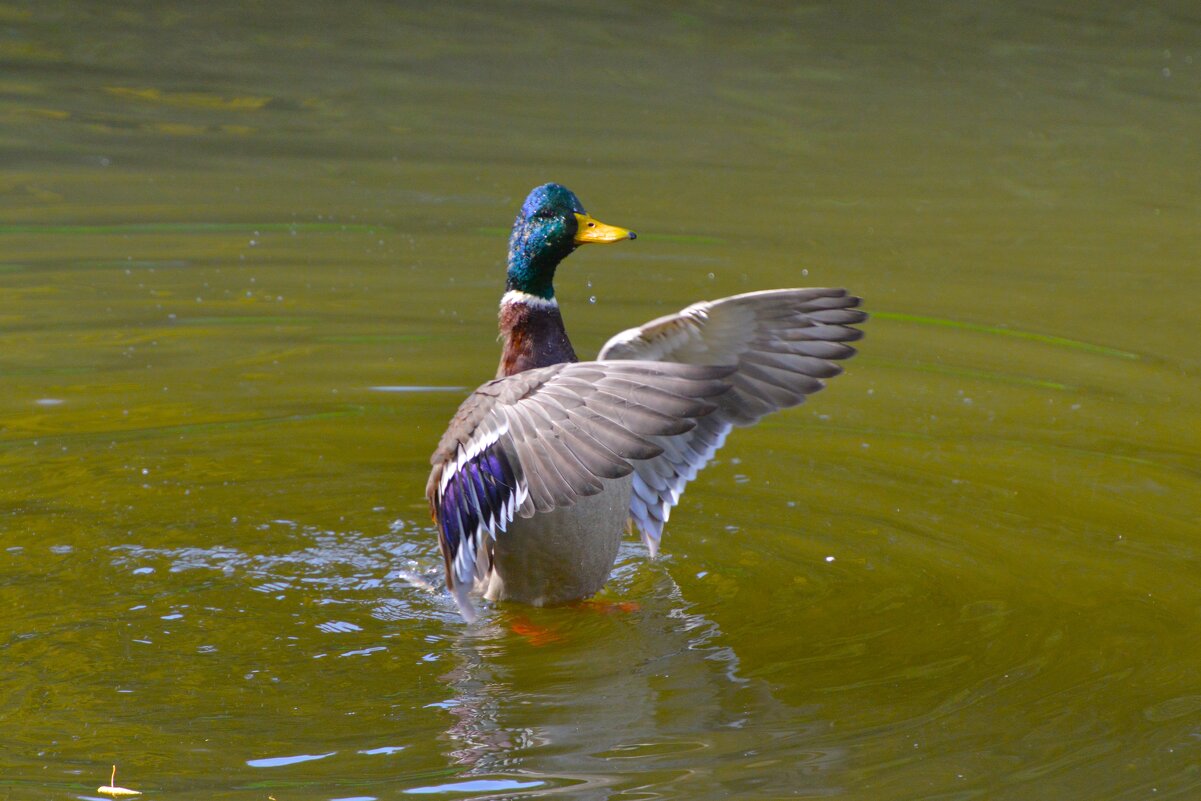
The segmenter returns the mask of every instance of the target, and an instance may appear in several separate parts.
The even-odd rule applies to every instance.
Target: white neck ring
[[[517,290],[509,290],[502,296],[500,304],[503,306],[509,304],[523,304],[535,308],[545,309],[558,308],[558,304],[555,298],[544,298],[528,293]]]

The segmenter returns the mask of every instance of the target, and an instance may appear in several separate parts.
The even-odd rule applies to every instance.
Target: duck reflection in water
[[[813,708],[794,707],[775,698],[767,681],[741,676],[738,655],[726,644],[717,623],[691,610],[665,565],[647,566],[636,545],[625,545],[613,580],[623,598],[640,597],[638,604],[593,601],[552,609],[502,608],[480,626],[460,632],[450,651],[457,665],[441,677],[452,691],[442,706],[453,719],[446,733],[448,756],[477,775],[510,774],[543,779],[543,793],[561,789],[575,798],[608,798],[612,792],[695,781],[728,783],[730,791],[790,795],[806,788],[816,794],[830,793],[843,762],[842,749],[825,750],[818,744],[831,727]],[[759,770],[747,772],[748,754],[753,755]]]

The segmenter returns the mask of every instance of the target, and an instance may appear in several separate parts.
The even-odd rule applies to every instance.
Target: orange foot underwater
[[[529,644],[535,646],[542,646],[564,641],[567,637],[555,626],[548,626],[533,622],[523,614],[516,614],[508,621],[508,626],[512,632],[520,636]],[[606,615],[635,613],[641,609],[641,605],[631,601],[611,601],[588,599],[569,604],[570,608]]]

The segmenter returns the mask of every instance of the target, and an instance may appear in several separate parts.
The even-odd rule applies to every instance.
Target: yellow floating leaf
[[[136,796],[142,794],[141,792],[127,788],[109,785],[98,787],[97,792],[114,797]]]
[[[116,766],[113,764],[110,780],[110,784],[99,787],[96,791],[102,794],[117,797],[121,797],[141,795],[141,792],[122,787],[115,786],[115,778]]]
[[[225,97],[211,93],[195,92],[165,92],[157,88],[111,87],[104,87],[104,91],[116,97],[177,107],[239,111],[250,111],[259,110],[273,98],[248,96]]]

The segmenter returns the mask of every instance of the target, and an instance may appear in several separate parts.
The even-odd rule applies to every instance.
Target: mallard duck
[[[543,606],[591,597],[607,582],[626,525],[638,530],[652,557],[656,554],[664,525],[684,488],[721,447],[732,427],[749,425],[771,412],[798,404],[842,371],[836,361],[852,356],[862,332],[851,326],[867,318],[845,289],[816,288],[757,291],[700,303],[613,336],[593,361],[579,362],[567,335],[552,283],[559,263],[581,245],[635,240],[634,232],[602,223],[588,215],[574,192],[552,182],[532,190],[516,217],[509,243],[506,290],[500,301],[499,324],[503,344],[497,377],[479,387],[462,403],[434,452],[426,493],[438,531],[448,587],[466,621],[478,616],[470,594]]]

